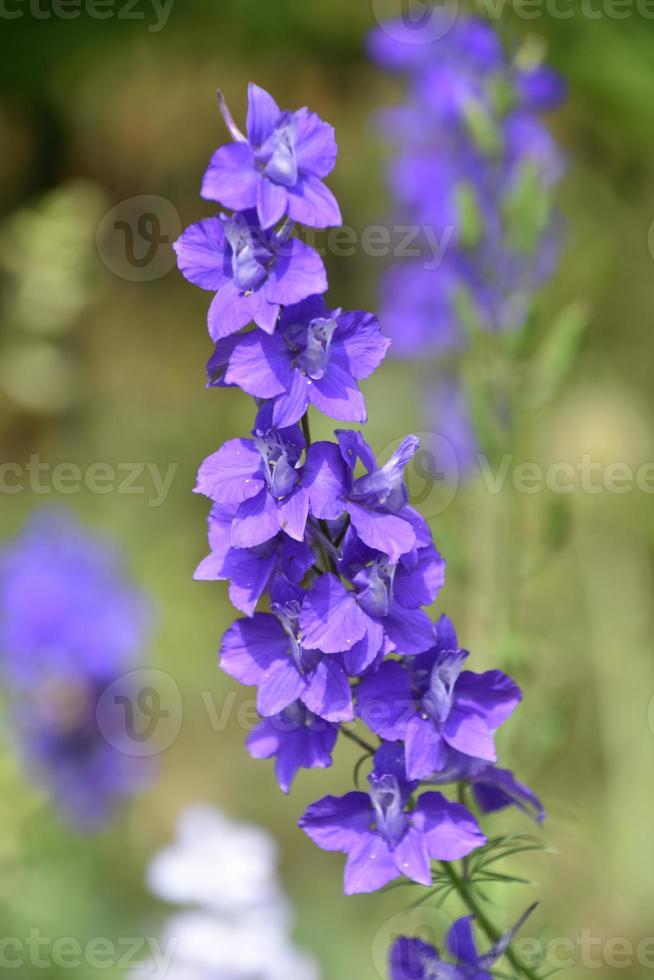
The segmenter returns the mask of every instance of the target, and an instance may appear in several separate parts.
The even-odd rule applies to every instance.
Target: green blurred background
[[[67,502],[87,524],[116,536],[136,577],[154,596],[159,618],[149,661],[176,679],[185,709],[179,738],[160,758],[159,779],[104,833],[88,840],[67,832],[8,749],[0,756],[0,935],[73,937],[156,935],[162,913],[142,885],[145,862],[170,836],[180,807],[204,799],[270,829],[282,844],[284,881],[298,908],[298,939],[318,957],[326,980],[375,980],[387,941],[405,921],[393,917],[417,897],[412,889],[346,900],[341,895],[342,859],[318,851],[294,826],[308,801],[349,789],[356,750],[340,745],[332,771],[302,775],[288,800],[276,788],[271,765],[249,760],[235,712],[222,732],[210,720],[235,686],[215,669],[219,637],[233,616],[223,584],[193,584],[192,570],[205,553],[206,501],[192,494],[195,470],[204,456],[251,425],[251,404],[237,391],[204,390],[204,363],[211,349],[204,325],[208,296],[186,284],[170,266],[166,244],[157,252],[156,279],[145,269],[126,279],[118,241],[95,240],[102,218],[113,206],[140,195],[157,195],[172,203],[184,225],[211,211],[199,198],[199,182],[211,151],[225,138],[214,95],[219,84],[240,119],[250,78],[269,89],[283,106],[309,105],[336,126],[341,155],[331,181],[347,223],[360,231],[386,214],[381,152],[369,116],[398,90],[366,61],[362,43],[382,2],[262,0],[177,0],[163,29],[152,32],[152,10],[142,2],[145,20],[38,19],[30,13],[2,22],[0,36],[0,267],[0,440],[3,460],[24,465],[33,453],[52,465],[144,462],[177,467],[170,492],[160,507],[146,478],[143,493],[2,494],[0,535],[9,539],[36,505]],[[450,560],[449,579],[436,607],[453,615],[478,667],[509,667],[525,690],[525,702],[502,736],[503,756],[544,799],[550,814],[543,833],[554,852],[514,866],[527,869],[537,886],[494,893],[496,921],[504,926],[533,899],[542,903],[527,933],[577,939],[586,928],[604,943],[622,936],[635,947],[654,932],[652,813],[653,754],[652,576],[654,513],[647,493],[518,494],[510,485],[494,496],[478,481],[459,489],[447,509],[431,506],[435,539]],[[636,468],[654,458],[652,387],[654,232],[654,20],[587,17],[577,10],[571,19],[503,17],[503,29],[545,41],[549,60],[570,82],[570,99],[551,121],[571,163],[559,200],[567,222],[566,248],[557,275],[540,300],[544,321],[581,298],[591,313],[581,356],[556,397],[522,423],[513,462],[623,462]],[[389,362],[364,386],[369,410],[368,439],[380,450],[408,431],[428,431],[413,366]],[[383,260],[358,254],[327,258],[334,306],[375,309]],[[647,967],[604,964],[593,975],[642,979]],[[494,819],[493,829],[531,829],[518,814]],[[49,969],[47,977],[90,976],[92,971]],[[585,976],[589,968],[580,963],[564,975]]]

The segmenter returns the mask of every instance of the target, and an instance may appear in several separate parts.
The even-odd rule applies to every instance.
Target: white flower
[[[258,828],[233,822],[218,810],[208,805],[196,805],[184,811],[178,820],[176,840],[157,855],[150,864],[147,877],[150,889],[156,896],[170,903],[199,906],[205,909],[218,911],[230,916],[262,905],[276,907],[280,913],[289,914],[288,905],[277,882],[278,850],[272,838]]]
[[[158,946],[165,956],[144,963],[130,974],[132,980],[319,980],[319,971],[314,961],[295,947],[290,936],[292,909],[278,882],[277,873],[278,851],[270,836],[257,828],[235,823],[210,805],[198,805],[189,808],[179,817],[176,840],[155,857],[148,870],[148,882],[153,893],[168,902],[189,907],[169,918]]]

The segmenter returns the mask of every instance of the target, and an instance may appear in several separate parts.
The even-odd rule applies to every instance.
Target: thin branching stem
[[[503,934],[495,927],[477,901],[471,888],[458,872],[453,864],[448,862],[440,862],[454,889],[472,914],[479,925],[493,945],[499,943]],[[521,962],[510,944],[505,950],[503,954],[516,972],[516,976],[532,980],[542,980],[536,972]]]

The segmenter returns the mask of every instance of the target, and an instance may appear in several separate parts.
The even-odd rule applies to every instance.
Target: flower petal
[[[338,203],[332,192],[318,177],[308,173],[300,178],[297,184],[289,188],[287,197],[289,216],[295,221],[306,226],[318,228],[337,227],[342,224],[342,217]]]
[[[213,155],[203,179],[201,195],[205,199],[218,202],[228,208],[239,211],[253,208],[257,201],[257,190],[262,181],[260,174],[256,171],[253,151],[247,143],[235,142],[220,147]]]
[[[347,590],[335,575],[328,573],[320,577],[306,596],[303,603],[299,621],[305,649],[317,649],[325,653],[336,653],[348,650],[365,635],[367,624],[367,617],[359,607],[352,593]]]
[[[296,157],[301,171],[311,173],[322,179],[329,174],[335,166],[338,151],[333,127],[322,120],[318,115],[304,108],[295,113],[296,127]]]
[[[278,121],[281,114],[279,107],[271,95],[266,91],[254,83],[249,83],[248,94],[247,133],[251,144],[256,147],[261,146],[271,135]]]
[[[415,702],[412,696],[410,679],[408,673],[401,664],[395,661],[385,661],[377,671],[362,679],[357,689],[356,713],[371,731],[389,741],[401,740],[406,737],[408,723],[415,713]]]
[[[222,223],[219,218],[209,218],[194,224],[187,228],[173,245],[177,258],[178,267],[186,279],[201,288],[213,291],[221,289],[229,280],[228,266],[226,264],[226,242]]]
[[[370,547],[387,555],[392,562],[397,562],[401,556],[412,549],[415,544],[415,534],[410,524],[398,516],[370,510],[350,501],[347,506],[353,524],[361,540]]]
[[[341,851],[347,853],[364,837],[369,836],[369,829],[374,816],[369,796],[362,792],[353,792],[341,797],[328,796],[309,806],[299,823],[300,827],[318,847],[326,851]]]
[[[266,229],[276,225],[287,212],[289,201],[289,196],[286,188],[272,181],[265,176],[260,179],[256,203],[259,220],[262,228]]]
[[[277,334],[270,335],[260,330],[255,330],[240,338],[231,355],[225,377],[226,383],[238,385],[243,391],[257,398],[272,398],[287,390],[293,376],[288,350],[281,336]]]
[[[362,837],[351,850],[346,865],[344,879],[344,891],[347,896],[357,894],[374,892],[400,876],[395,863],[393,853],[380,835],[369,832],[366,836]]]
[[[266,673],[270,671],[275,663],[283,663],[288,659],[289,653],[288,639],[281,625],[274,616],[266,613],[258,613],[250,619],[237,620],[226,632],[223,636],[220,653],[220,666],[228,674],[245,685],[258,685]]]
[[[354,719],[351,691],[348,678],[342,666],[334,656],[324,656],[308,679],[308,685],[300,698],[308,709],[320,718],[333,722],[348,722]]]
[[[429,854],[433,859],[449,861],[460,859],[487,842],[474,818],[464,806],[450,802],[440,793],[427,792],[420,797],[413,815],[414,826],[425,835]]]
[[[194,492],[200,493],[221,504],[239,503],[257,495],[265,484],[261,468],[261,457],[252,440],[246,439],[234,439],[228,441],[215,453],[205,459],[200,468]]]
[[[283,244],[280,254],[270,273],[270,277],[263,289],[267,300],[271,303],[287,305],[296,303],[312,295],[326,292],[328,285],[324,264],[318,252],[296,238],[291,238]]]

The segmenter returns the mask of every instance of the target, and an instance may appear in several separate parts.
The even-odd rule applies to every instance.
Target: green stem
[[[318,549],[326,571],[330,571],[334,574],[338,575],[337,565],[329,549],[326,549],[322,543],[318,540]],[[305,439],[307,451],[312,443],[308,409],[302,417],[301,422],[302,431]],[[318,524],[322,534],[331,547],[333,546],[326,521],[319,519]]]
[[[477,901],[469,885],[458,873],[454,865],[448,862],[440,862],[453,887],[469,910],[490,941],[493,946],[501,940],[502,934],[489,919]],[[536,972],[522,963],[513,949],[509,944],[503,954],[513,967],[518,976],[533,980],[540,980]]]
[[[350,740],[354,742],[371,755],[375,755],[376,749],[364,739],[344,726],[341,726],[341,733]]]

